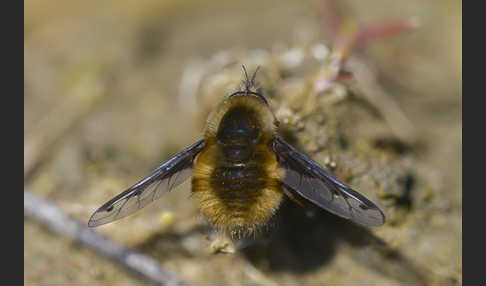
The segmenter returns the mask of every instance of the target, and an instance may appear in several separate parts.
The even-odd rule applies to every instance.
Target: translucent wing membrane
[[[146,177],[140,181],[101,206],[91,217],[88,224],[91,228],[114,221],[129,215],[146,206],[150,203],[158,199],[183,182],[192,174],[193,163],[196,156],[202,149],[205,144],[204,140],[200,140],[175,156],[163,164]]]
[[[279,166],[285,170],[281,178],[285,185],[289,187],[301,196],[309,200],[318,206],[346,219],[350,219],[359,224],[370,226],[379,226],[385,223],[385,217],[381,210],[372,202],[333,176],[315,161],[306,155],[298,151],[289,144],[280,138],[275,138],[272,142],[271,147],[276,154]]]

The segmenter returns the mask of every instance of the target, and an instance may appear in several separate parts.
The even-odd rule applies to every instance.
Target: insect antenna
[[[252,88],[257,88],[257,84],[255,81],[256,75],[260,68],[258,65],[250,80],[245,65],[242,65],[242,67],[245,77],[243,84],[244,84],[245,91],[247,94],[250,93]]]
[[[268,105],[268,103],[264,96],[262,95],[262,91],[260,87],[258,87],[258,83],[255,81],[256,75],[260,68],[260,66],[257,67],[251,78],[251,80],[249,79],[246,67],[242,63],[242,69],[244,73],[245,77],[242,82],[240,86],[240,90],[234,93],[229,96],[230,97],[240,94],[250,95],[254,95],[260,98],[264,103]]]
[[[244,72],[245,78],[246,80],[244,82],[245,88],[245,92],[248,94],[251,84],[250,80],[249,80],[247,71],[245,65],[242,65],[242,68]],[[253,81],[253,78],[252,79]]]
[[[257,66],[257,67],[253,75],[252,76],[250,83],[251,86],[255,86],[256,85],[255,83],[255,79],[256,75],[259,70],[260,66]]]

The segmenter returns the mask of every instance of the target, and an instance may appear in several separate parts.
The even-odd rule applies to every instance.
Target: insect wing
[[[120,219],[133,213],[143,208],[152,202],[158,199],[183,182],[192,175],[193,163],[195,158],[205,145],[204,140],[200,140],[186,149],[176,155],[156,169],[146,177],[137,183],[107,202],[94,212],[88,223],[89,227],[94,227]]]
[[[385,217],[382,211],[372,202],[333,176],[314,160],[302,153],[280,138],[275,138],[272,142],[271,147],[275,153],[280,167],[286,171],[281,173],[281,178],[284,184],[303,197],[309,200],[318,206],[346,219],[350,219],[359,224],[370,226],[379,226],[385,223]]]

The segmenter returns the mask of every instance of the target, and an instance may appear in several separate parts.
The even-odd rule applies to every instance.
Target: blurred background
[[[207,112],[237,85],[241,78],[241,64],[247,64],[251,72],[259,64],[262,70],[258,76],[279,119],[288,125],[287,131],[294,134],[296,144],[323,164],[333,161],[337,166],[335,173],[381,206],[389,220],[384,227],[366,229],[319,211],[311,217],[292,206],[283,206],[270,234],[233,254],[210,254],[211,232],[199,214],[196,201],[189,199],[190,184],[186,183],[147,209],[117,222],[95,229],[116,242],[152,257],[164,267],[194,285],[461,285],[462,278],[462,2],[457,0],[437,1],[346,0],[342,1],[182,1],[169,0],[111,1],[26,1],[24,5],[24,184],[34,193],[53,202],[66,213],[85,224],[96,208],[147,174],[157,166],[201,137]],[[57,235],[26,216],[24,222],[24,285],[144,285],[148,283],[67,238]],[[419,26],[414,30],[377,41],[356,52],[346,68],[358,79],[353,83],[338,83],[322,97],[315,96],[311,109],[298,103],[309,94],[307,87],[326,77],[326,60],[333,49],[332,32],[328,22],[330,2],[342,16],[342,26],[351,31],[359,26],[393,20],[413,19]]]

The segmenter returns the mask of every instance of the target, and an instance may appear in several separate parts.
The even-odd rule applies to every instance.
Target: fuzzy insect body
[[[206,131],[204,136],[206,145],[195,162],[192,183],[192,193],[199,202],[201,212],[215,227],[227,230],[232,233],[244,231],[250,232],[265,224],[277,210],[282,199],[281,181],[277,173],[278,162],[275,154],[269,147],[275,131],[274,118],[272,113],[259,97],[240,94],[229,98],[222,102],[209,117]]]

